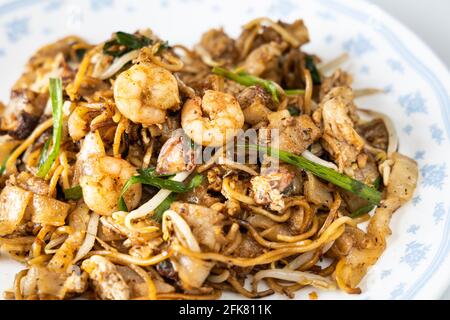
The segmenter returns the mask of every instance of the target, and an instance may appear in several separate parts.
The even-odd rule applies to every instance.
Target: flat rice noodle
[[[21,283],[22,289],[22,293],[25,299],[32,296],[37,296],[44,299],[50,297],[62,299],[64,296],[64,283],[67,277],[66,275],[59,274],[52,272],[45,267],[37,266],[32,266],[29,270],[27,276],[23,278]]]
[[[90,218],[89,213],[89,209],[84,203],[80,203],[76,208],[71,214],[69,218],[69,224],[74,230],[74,232],[70,234],[65,241],[61,246],[56,252],[48,264],[48,268],[52,271],[57,272],[67,272],[68,268],[72,265],[72,261],[75,259],[75,254],[84,241],[88,223]]]
[[[201,288],[204,282],[209,275],[210,271],[213,267],[214,263],[209,262],[194,258],[184,256],[180,255],[171,259],[175,270],[177,271],[182,286],[185,290],[189,290]]]
[[[393,153],[392,158],[394,164],[392,168],[390,182],[387,187],[386,198],[379,207],[370,221],[367,231],[368,244],[364,249],[360,249],[353,247],[349,254],[340,260],[341,265],[336,271],[336,278],[341,280],[349,288],[355,288],[366,274],[369,267],[375,264],[386,248],[386,239],[391,233],[389,226],[390,221],[393,214],[403,204],[411,199],[417,184],[418,174],[417,163],[411,159],[398,153]]]
[[[304,193],[308,201],[314,204],[324,206],[330,208],[333,202],[333,197],[329,188],[317,178],[310,173],[306,173],[308,178],[304,185]]]
[[[29,269],[27,274],[21,281],[21,291],[24,298],[25,298],[36,295],[37,293],[37,288],[38,270],[38,266],[34,266]]]
[[[0,236],[8,235],[14,232],[24,218],[25,212],[33,196],[33,194],[21,188],[13,186],[6,186],[2,191],[0,195]]]
[[[31,214],[31,218],[32,222],[37,223],[44,225],[48,225],[57,227],[65,225],[65,220],[71,208],[69,204],[62,202],[52,198],[34,194],[32,202],[28,209]]]
[[[418,170],[416,161],[409,158],[398,153],[393,153],[392,158],[394,164],[391,171],[389,180],[392,182],[388,184],[387,189],[387,198],[399,198],[402,204],[408,201],[412,198],[414,191],[416,187],[418,176]]]
[[[94,246],[97,234],[98,234],[99,216],[99,215],[95,213],[91,213],[90,219],[88,224],[87,227],[86,234],[83,242],[81,245],[73,262],[74,263],[81,260],[82,259],[91,251]]]
[[[396,199],[387,199],[380,208],[377,209],[369,224],[372,231],[376,231],[376,236],[369,232],[366,234],[370,240],[368,247],[361,249],[354,246],[346,257],[342,258],[344,262],[342,269],[336,273],[336,277],[339,277],[348,287],[355,288],[366,274],[369,267],[375,264],[386,248],[386,237],[390,234],[389,223],[393,213],[400,207],[400,202]]]

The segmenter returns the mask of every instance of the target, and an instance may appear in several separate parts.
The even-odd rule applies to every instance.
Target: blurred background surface
[[[450,68],[450,0],[371,0],[374,4],[378,5],[393,16],[402,22],[418,35],[422,40],[428,44],[446,65],[449,70]]]

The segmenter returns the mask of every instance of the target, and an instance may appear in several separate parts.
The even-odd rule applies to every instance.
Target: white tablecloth
[[[447,34],[450,29],[450,21],[449,17],[450,9],[450,1],[446,0],[370,0],[374,3],[378,5],[407,26],[416,34],[429,45],[447,66],[450,70],[450,43],[444,39],[443,34]]]

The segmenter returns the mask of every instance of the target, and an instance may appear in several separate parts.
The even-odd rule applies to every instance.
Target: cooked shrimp
[[[88,127],[89,122],[93,119],[93,115],[88,114],[93,110],[85,107],[77,106],[70,115],[68,119],[68,132],[70,136],[74,141],[78,141],[84,138],[89,131],[89,125]]]
[[[150,63],[140,63],[121,73],[117,78],[114,84],[114,96],[117,107],[122,114],[133,122],[142,124],[148,126],[156,124],[162,124],[165,120],[167,110],[177,108],[180,103],[179,91],[176,78],[168,70]]]
[[[239,130],[244,126],[244,116],[238,101],[232,95],[212,90],[207,90],[202,99],[198,97],[188,100],[184,105],[182,110],[181,119],[182,127],[188,136],[198,144],[205,146],[219,146],[237,135]]]
[[[104,215],[108,215],[118,210],[118,201],[123,187],[130,177],[134,175],[136,171],[135,167],[130,164],[125,160],[107,156],[100,157],[92,156],[83,164],[83,174],[80,179],[80,185],[82,188],[84,201],[90,209],[99,214]],[[141,196],[141,185],[135,184],[129,188],[123,197],[128,208],[135,208],[139,203]]]
[[[79,182],[82,189],[84,201],[91,210],[102,215],[108,215],[118,210],[118,201],[123,187],[130,177],[134,175],[136,171],[135,167],[125,160],[112,157],[106,156],[97,132],[88,134],[80,152],[79,162],[76,164],[80,173]],[[141,198],[142,189],[140,184],[135,184],[128,189],[124,196],[124,200],[128,208],[134,208],[138,205]]]

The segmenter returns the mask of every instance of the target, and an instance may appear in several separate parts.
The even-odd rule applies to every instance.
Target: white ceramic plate
[[[358,100],[360,106],[383,111],[392,117],[400,137],[400,151],[418,160],[421,175],[418,188],[413,200],[398,211],[391,223],[393,234],[389,239],[387,250],[361,283],[363,293],[357,297],[339,292],[319,292],[320,299],[438,299],[450,283],[450,260],[448,256],[450,243],[450,187],[449,183],[450,159],[449,141],[450,137],[450,78],[447,69],[419,39],[393,18],[366,1],[348,0],[216,1],[190,0],[125,1],[111,0],[20,0],[0,2],[0,99],[7,101],[10,87],[22,71],[23,65],[34,50],[44,44],[71,33],[78,34],[92,41],[102,41],[116,30],[133,31],[139,28],[150,27],[162,37],[173,43],[193,44],[206,29],[223,25],[231,35],[237,35],[242,24],[255,17],[268,16],[289,21],[301,17],[309,27],[312,41],[304,49],[318,54],[326,61],[346,51],[350,53],[351,59],[344,67],[354,75],[356,88],[373,87],[386,89],[386,94]],[[2,256],[0,260],[0,291],[10,288],[15,273],[22,267]],[[303,290],[296,298],[304,299],[311,290]],[[224,298],[237,297],[225,294]]]

